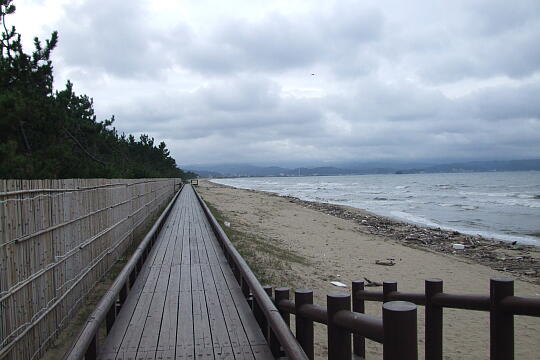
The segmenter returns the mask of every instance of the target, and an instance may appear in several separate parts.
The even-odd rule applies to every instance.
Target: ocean
[[[280,177],[261,177],[218,179],[211,180],[217,183],[247,189],[260,190],[307,200],[350,206],[367,210],[373,213],[429,227],[436,227],[508,241],[513,241],[540,246],[540,172],[497,172],[475,173],[368,175],[338,176]]]

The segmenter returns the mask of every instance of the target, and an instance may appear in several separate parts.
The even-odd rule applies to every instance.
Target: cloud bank
[[[57,87],[62,87],[67,78],[75,82],[76,90],[94,97],[98,115],[103,118],[115,114],[119,131],[148,134],[166,142],[179,164],[241,162],[264,163],[393,159],[410,160],[451,158],[455,159],[532,158],[540,156],[540,3],[536,1],[498,1],[412,2],[386,1],[229,1],[155,2],[136,0],[128,2],[118,0],[34,1],[19,2],[15,24],[21,32],[44,37],[54,29],[59,31],[60,43],[55,55]]]

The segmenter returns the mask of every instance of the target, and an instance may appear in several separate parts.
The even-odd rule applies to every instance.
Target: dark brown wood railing
[[[259,323],[263,332],[267,338],[274,357],[278,358],[284,356],[291,360],[304,359],[313,359],[314,355],[313,322],[326,324],[328,328],[328,358],[336,360],[350,359],[352,355],[351,348],[351,334],[373,340],[383,344],[385,360],[402,360],[417,359],[417,334],[416,305],[410,302],[393,301],[383,305],[383,315],[381,319],[369,315],[351,312],[351,294],[337,292],[327,295],[327,309],[312,304],[313,294],[311,290],[296,290],[295,295],[299,305],[289,299],[289,288],[276,288],[274,299],[272,299],[272,287],[263,287],[258,281],[245,261],[235,248],[200,196],[196,194],[213,229],[237,280]],[[296,315],[296,339],[289,328],[291,313]]]

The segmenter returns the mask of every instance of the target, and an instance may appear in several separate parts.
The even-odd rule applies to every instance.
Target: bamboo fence
[[[83,302],[85,297],[151,221],[168,202],[178,188],[181,179],[68,179],[64,180],[0,180],[0,359],[32,359],[40,357]]]

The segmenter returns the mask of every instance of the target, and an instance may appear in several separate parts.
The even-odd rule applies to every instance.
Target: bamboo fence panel
[[[61,180],[0,180],[0,359],[18,360],[39,358],[73,315],[95,285],[142,232],[154,216],[163,209],[178,188],[181,179],[65,179]]]

